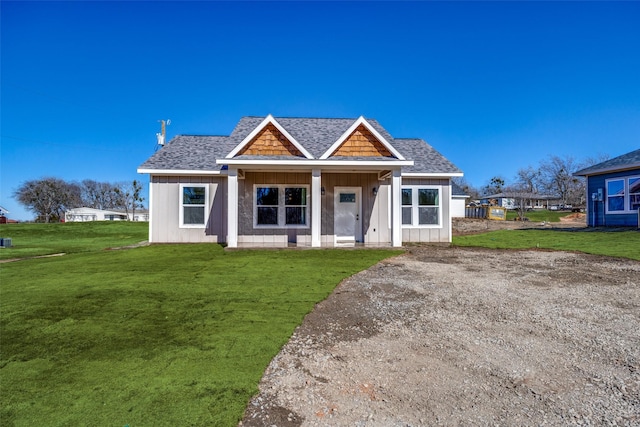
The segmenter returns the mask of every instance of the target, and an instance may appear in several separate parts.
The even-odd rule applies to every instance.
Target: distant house
[[[469,197],[459,185],[452,181],[451,186],[451,218],[465,218],[465,213],[466,201]]]
[[[601,226],[639,226],[640,206],[640,149],[639,149],[575,172],[573,176],[583,176],[587,178],[587,225],[592,227]]]
[[[70,209],[65,212],[65,222],[105,221],[124,221],[128,220],[133,221],[148,221],[148,211],[144,209],[136,210],[135,217],[131,212],[127,213],[123,211],[106,210],[84,207]]]
[[[486,205],[503,207],[509,209],[515,209],[515,198],[511,197],[504,193],[498,193],[496,194],[488,195],[481,198],[480,201],[482,205]]]
[[[11,212],[4,208],[5,207],[0,206],[0,224],[5,224],[7,223],[7,219],[6,215]]]
[[[517,209],[520,205],[520,200],[524,200],[526,208],[539,209],[547,208],[550,201],[558,200],[558,196],[550,195],[543,195],[535,193],[525,192],[515,192],[506,192],[485,196],[481,200],[481,204],[486,205],[498,206],[510,209]]]
[[[451,242],[451,178],[464,175],[459,169],[421,138],[395,138],[374,119],[357,118],[276,118],[270,115],[265,117],[243,117],[229,136],[177,136],[140,166],[137,172],[149,174],[150,242],[202,242],[225,243],[231,248],[253,246],[285,247],[289,245],[312,247],[367,245],[401,246],[403,242]]]

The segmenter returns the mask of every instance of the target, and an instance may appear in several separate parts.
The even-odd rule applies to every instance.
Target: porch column
[[[392,247],[402,247],[402,232],[401,209],[401,170],[398,169],[393,171],[392,184],[392,196],[391,200],[392,206]]]
[[[227,246],[231,248],[237,248],[238,242],[238,176],[237,169],[229,167],[228,172],[228,186],[227,191],[228,195],[227,208]]]
[[[311,196],[311,247],[321,247],[321,169],[312,169]]]
[[[148,211],[149,215],[148,219],[149,231],[149,243],[154,243],[154,239],[153,234],[154,229],[153,225],[154,221],[153,222],[154,215],[158,210],[153,207],[154,199],[153,192],[154,184],[153,175],[150,175],[148,195],[148,204],[149,208]]]

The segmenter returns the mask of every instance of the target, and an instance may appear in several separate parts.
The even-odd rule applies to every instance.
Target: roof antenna
[[[169,119],[167,120],[159,120],[157,121],[161,123],[161,133],[156,133],[157,141],[158,145],[163,146],[164,146],[166,137],[166,126],[170,125],[171,124],[171,120]]]

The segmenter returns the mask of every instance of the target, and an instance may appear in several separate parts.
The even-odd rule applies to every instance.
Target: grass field
[[[0,349],[0,426],[70,425],[157,426],[196,425],[236,426],[265,369],[306,314],[344,278],[400,251],[386,250],[253,250],[226,252],[217,244],[157,245],[117,251],[104,251],[105,247],[120,246],[141,240],[138,232],[104,223],[85,224],[29,225],[38,236],[30,236],[27,229],[12,234],[18,251],[24,245],[33,248],[31,254],[53,251],[69,254],[53,258],[29,259],[0,265],[0,319],[2,345]],[[64,237],[69,231],[78,238]],[[37,242],[44,234],[46,242]]]
[[[13,247],[0,249],[0,259],[21,258],[59,253],[73,253],[93,251],[134,244],[148,239],[148,222],[107,221],[106,222],[64,223],[37,224],[31,223],[9,224],[0,224],[0,236],[4,238],[11,238]]]
[[[453,245],[458,246],[483,247],[501,249],[526,249],[535,248],[570,251],[577,251],[592,254],[612,256],[640,260],[640,231],[618,231],[614,232],[600,231],[566,231],[558,229],[548,229],[546,230],[503,230],[473,235],[453,237]]]

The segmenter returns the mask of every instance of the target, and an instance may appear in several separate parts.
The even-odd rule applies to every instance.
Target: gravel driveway
[[[268,367],[260,385],[260,393],[248,404],[242,426],[401,426],[450,425],[640,425],[640,262],[564,252],[528,251],[507,251],[429,246],[412,248],[405,254],[383,262],[344,281],[328,299],[317,305]]]

